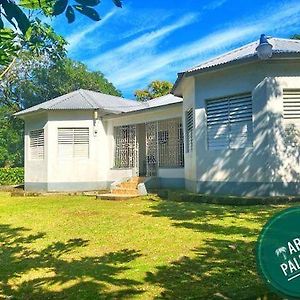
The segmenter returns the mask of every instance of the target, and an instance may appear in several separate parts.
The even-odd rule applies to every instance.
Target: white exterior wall
[[[251,195],[280,194],[294,194],[299,193],[300,184],[300,154],[298,148],[287,148],[283,142],[284,133],[282,89],[300,89],[300,65],[297,61],[281,62],[271,60],[232,67],[200,74],[184,79],[182,90],[184,100],[183,104],[175,104],[127,114],[103,116],[94,124],[92,111],[50,111],[46,113],[39,113],[25,117],[25,185],[26,189],[55,191],[60,190],[89,190],[106,188],[115,181],[133,176],[133,169],[114,169],[114,143],[113,130],[115,126],[138,124],[181,117],[185,134],[185,111],[194,107],[195,115],[195,122],[193,151],[187,153],[185,148],[185,168],[171,169],[162,168],[158,169],[159,185],[164,186],[180,186],[185,179],[185,186],[189,191]],[[238,149],[208,150],[207,145],[206,116],[205,107],[207,99],[229,96],[248,92],[252,93],[253,125],[253,147]],[[90,135],[90,155],[88,159],[79,159],[63,160],[58,157],[57,127],[89,127]],[[29,151],[29,131],[44,128],[45,140],[45,160],[35,161],[30,158]],[[96,129],[98,134],[93,134]]]
[[[47,138],[48,134],[47,117],[47,113],[41,113],[34,116],[35,117],[30,117],[26,118],[25,126],[24,143],[25,153],[24,157],[25,179],[24,177],[25,185],[25,189],[29,190],[33,188],[33,186],[35,190],[46,190],[46,184],[48,176],[47,171],[47,158],[48,160],[47,153],[48,145]],[[44,129],[44,160],[35,160],[31,159],[30,150],[30,139],[29,135],[31,130],[37,130],[40,129]]]
[[[129,125],[174,118],[182,116],[182,111],[181,104],[176,104],[165,108],[153,109],[151,111],[134,113],[128,115],[112,117],[99,117],[95,124],[93,117],[93,111],[76,110],[60,111],[51,111],[41,114],[35,114],[31,116],[25,117],[25,186],[27,190],[62,191],[80,191],[102,189],[108,188],[112,182],[121,180],[134,176],[133,169],[114,169],[114,143],[113,130],[114,126]],[[72,128],[83,127],[89,127],[89,158],[60,158],[58,154],[58,127],[68,127]],[[45,139],[44,160],[32,161],[29,155],[29,134],[30,130],[40,129],[44,128]],[[160,172],[163,179],[165,175],[167,180],[174,177],[183,180],[183,168],[173,169]]]
[[[184,142],[184,148],[185,170],[185,187],[191,191],[196,192],[196,188],[193,182],[195,182],[197,178],[197,171],[195,162],[196,160],[196,138],[197,118],[197,112],[195,109],[195,82],[194,78],[190,78],[186,83],[183,88],[183,112],[182,110],[183,118]],[[185,112],[192,108],[194,112],[194,120],[195,128],[193,132],[193,147],[192,151],[188,152],[187,153],[186,132],[186,127]]]
[[[100,120],[97,120],[94,124],[93,115],[93,111],[50,111],[48,114],[49,123],[48,124],[48,129],[49,133],[48,138],[51,142],[48,149],[49,150],[48,157],[48,189],[52,191],[59,190],[85,190],[102,189],[107,188],[107,175],[108,163],[106,159],[108,151],[107,144],[107,140],[104,126]],[[58,127],[68,127],[72,128],[81,127],[85,127],[89,128],[89,158],[60,158],[58,154]]]
[[[192,191],[202,192],[225,193],[252,195],[269,194],[296,193],[299,186],[299,160],[294,156],[288,158],[295,163],[288,163],[284,147],[279,147],[283,137],[283,129],[282,125],[283,117],[282,92],[283,88],[300,88],[300,64],[295,62],[277,62],[267,61],[200,74],[194,78],[187,78],[184,91],[184,102],[192,102],[194,95],[187,87],[192,85],[191,81],[195,80],[195,114],[196,118],[195,129],[195,155],[192,163],[185,166],[196,166],[196,180],[187,177],[187,188]],[[246,92],[252,92],[253,124],[254,138],[253,147],[240,149],[208,150],[207,143],[206,117],[205,106],[207,99],[228,96]],[[194,174],[195,170],[192,168],[190,173]],[[185,174],[189,174],[188,169]]]
[[[132,176],[132,170],[120,169],[114,169],[114,138],[113,134],[114,130],[114,127],[125,125],[143,124],[149,122],[177,118],[182,118],[182,104],[175,104],[164,107],[156,108],[146,111],[142,111],[134,113],[124,115],[112,116],[103,118],[107,127],[107,133],[109,149],[111,149],[109,156],[110,167],[111,169],[109,172],[109,179],[114,181],[115,180]],[[161,179],[163,184],[164,180],[168,181],[172,178],[177,178],[183,180],[184,176],[183,172],[184,168],[173,168],[168,171],[158,171],[158,175]]]
[[[51,111],[43,114],[25,118],[26,129],[25,140],[25,189],[30,190],[63,191],[77,191],[101,189],[106,189],[111,183],[108,178],[109,163],[107,159],[109,151],[107,141],[106,130],[100,118],[94,124],[93,115],[93,111],[84,111],[70,110],[68,111]],[[68,127],[72,128],[81,127],[85,127],[89,128],[89,158],[60,158],[58,154],[58,127]],[[30,159],[29,142],[29,131],[42,128],[45,130],[45,155],[44,160],[33,161]]]

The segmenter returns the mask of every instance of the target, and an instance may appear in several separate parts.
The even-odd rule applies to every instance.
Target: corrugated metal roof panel
[[[236,49],[207,61],[185,71],[187,73],[214,67],[250,57],[258,56],[257,55],[256,49],[259,44],[259,40],[248,44]],[[280,53],[300,53],[300,40],[296,40],[275,38],[271,38],[267,40],[273,47],[273,54]]]
[[[181,102],[183,99],[176,97],[171,94],[144,102],[140,102],[126,99],[119,97],[104,94],[92,91],[81,89],[70,93],[45,102],[19,112],[14,115],[19,116],[44,110],[89,110],[100,109],[108,113],[123,113],[141,110],[144,109],[166,105],[174,103]]]

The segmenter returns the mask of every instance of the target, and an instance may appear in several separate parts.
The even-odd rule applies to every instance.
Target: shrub
[[[24,168],[18,167],[14,168],[0,168],[0,185],[13,185],[22,184],[24,181]]]

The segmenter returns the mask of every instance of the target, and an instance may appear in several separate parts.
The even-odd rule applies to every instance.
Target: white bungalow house
[[[148,176],[147,187],[183,188],[196,193],[215,193],[245,195],[265,195],[298,194],[300,186],[300,158],[298,126],[300,126],[300,41],[274,38],[266,39],[263,35],[261,40],[246,45],[179,74],[171,95],[166,96],[143,103],[85,90],[79,90],[22,111],[15,115],[25,120],[25,190],[62,191],[77,191],[109,188],[113,182],[136,176]]]

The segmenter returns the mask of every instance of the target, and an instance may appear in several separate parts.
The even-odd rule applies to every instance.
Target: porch
[[[139,176],[154,177],[159,176],[159,169],[174,169],[181,173],[181,171],[184,167],[184,143],[182,123],[182,118],[173,118],[171,119],[161,120],[157,121],[127,125],[115,126],[113,131],[114,145],[114,154],[113,165],[114,170],[129,169],[133,170],[133,176]]]

